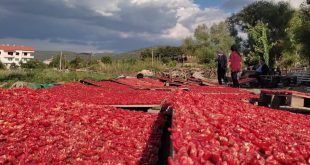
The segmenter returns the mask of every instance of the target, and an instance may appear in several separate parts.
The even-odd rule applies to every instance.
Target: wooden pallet
[[[298,109],[305,108],[305,109],[310,108],[310,96],[299,94],[293,94],[295,93],[290,94],[272,93],[261,93],[260,98],[258,105],[267,106],[267,107],[276,108],[280,108],[280,106],[287,106],[289,107]]]
[[[288,105],[291,105],[289,106],[299,108],[301,107],[306,108],[310,108],[310,96],[303,95],[299,94],[291,94],[293,95],[289,96],[288,101]]]
[[[117,108],[125,109],[130,110],[135,110],[142,111],[150,113],[160,113],[160,112],[162,108],[163,107],[159,104],[153,104],[155,105],[149,104],[151,105],[106,105],[104,106],[109,106]]]

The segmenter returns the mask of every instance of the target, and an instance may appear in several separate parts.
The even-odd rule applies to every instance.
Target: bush
[[[69,65],[70,63],[70,67],[75,68],[82,68],[84,66],[85,62],[81,57],[77,56],[76,58],[71,61],[70,61]]]
[[[6,69],[6,67],[0,60],[0,69]]]
[[[21,68],[34,69],[42,69],[47,67],[47,65],[42,62],[38,60],[31,60],[25,63],[21,63]]]
[[[173,60],[171,61],[169,61],[168,66],[171,67],[176,67],[177,66],[177,62]]]
[[[62,69],[65,68],[67,68],[67,64],[68,62],[69,61],[65,60],[64,56],[56,55],[58,56],[53,56],[52,62],[49,64],[49,66],[55,68],[59,68],[60,66],[60,60],[61,58],[61,63]]]
[[[213,48],[206,47],[202,47],[202,48],[197,49],[195,53],[199,60],[199,63],[204,64],[214,63],[215,61],[215,50],[211,49]]]
[[[291,54],[290,52],[285,52],[282,57],[281,56],[280,62],[279,64],[281,68],[290,68],[295,67],[300,63],[298,62],[302,60],[299,59],[299,56],[295,54]]]
[[[16,64],[16,63],[12,63],[10,66],[10,69],[16,69],[20,67]]]
[[[111,64],[112,62],[112,58],[108,56],[105,56],[101,58],[101,62],[105,64]]]

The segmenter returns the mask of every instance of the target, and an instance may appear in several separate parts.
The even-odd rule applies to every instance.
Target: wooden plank
[[[185,91],[189,91],[189,88],[144,88],[147,90],[157,90],[170,91],[174,91],[178,89],[185,90]]]
[[[280,94],[270,93],[265,93],[262,95],[270,96],[274,96],[274,95],[283,97],[287,97],[293,95],[291,94],[284,94],[278,93]]]
[[[293,96],[305,98],[310,98],[310,96],[301,94],[302,93],[293,93]]]
[[[310,114],[310,108],[302,107],[297,107],[283,106],[278,107],[282,110],[284,110],[292,112],[299,113]]]
[[[292,94],[291,101],[291,107],[304,107],[304,98],[299,96],[293,95]]]
[[[209,92],[211,93],[207,92],[198,92],[196,93],[203,94],[208,94],[212,95],[221,94],[234,94],[239,95],[244,93],[238,92]]]
[[[109,80],[115,83],[116,83],[127,86],[132,89],[137,89],[131,85],[117,81],[117,78],[116,80],[114,79]]]
[[[162,105],[155,104],[153,105],[107,105],[105,106],[110,106],[118,108],[159,108],[160,110],[161,106]]]
[[[202,81],[202,85],[211,86],[215,86],[215,84],[212,84],[208,82],[204,81]]]
[[[153,113],[157,114],[160,113],[160,110],[148,109],[147,112],[149,113]]]

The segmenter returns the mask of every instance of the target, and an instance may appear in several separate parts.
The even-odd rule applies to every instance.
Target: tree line
[[[257,1],[247,6],[239,12],[233,15],[226,20],[232,35],[235,39],[236,43],[242,51],[247,65],[257,62],[258,58],[264,58],[270,67],[275,67],[280,66],[285,67],[310,66],[310,7],[306,3],[301,4],[299,9],[294,9],[286,2],[278,2],[278,3],[263,1]],[[248,35],[246,40],[242,40],[237,34],[241,32],[245,33]]]
[[[180,56],[192,56],[196,58],[198,63],[207,64],[211,66],[215,65],[214,61],[217,50],[223,50],[227,56],[229,54],[230,46],[234,44],[238,47],[244,61],[245,65],[253,65],[257,64],[260,58],[264,58],[270,68],[281,67],[299,67],[310,66],[310,5],[305,4],[301,4],[299,9],[293,9],[287,2],[282,2],[256,1],[243,8],[241,11],[232,15],[222,22],[208,26],[203,24],[198,26],[195,30],[194,35],[184,39],[180,47],[167,47],[150,48],[145,50],[140,53],[140,57],[143,59],[152,57],[163,62],[174,60],[178,60]]]
[[[31,69],[43,69],[48,68],[67,69],[76,69],[88,67],[95,65],[99,63],[107,64],[111,64],[112,62],[112,58],[109,56],[100,57],[102,58],[99,60],[87,60],[79,56],[77,56],[73,59],[71,60],[67,60],[66,61],[65,56],[59,55],[57,55],[53,57],[52,61],[48,64],[46,64],[41,61],[36,59],[32,59],[27,62],[20,62],[19,66],[16,64],[15,63],[11,64],[10,69],[22,68]],[[6,69],[6,67],[0,60],[0,69]]]

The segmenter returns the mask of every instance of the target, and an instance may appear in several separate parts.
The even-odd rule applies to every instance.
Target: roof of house
[[[30,46],[25,46],[11,45],[0,45],[0,50],[9,51],[16,51],[18,50],[23,51],[34,51],[34,48]]]

